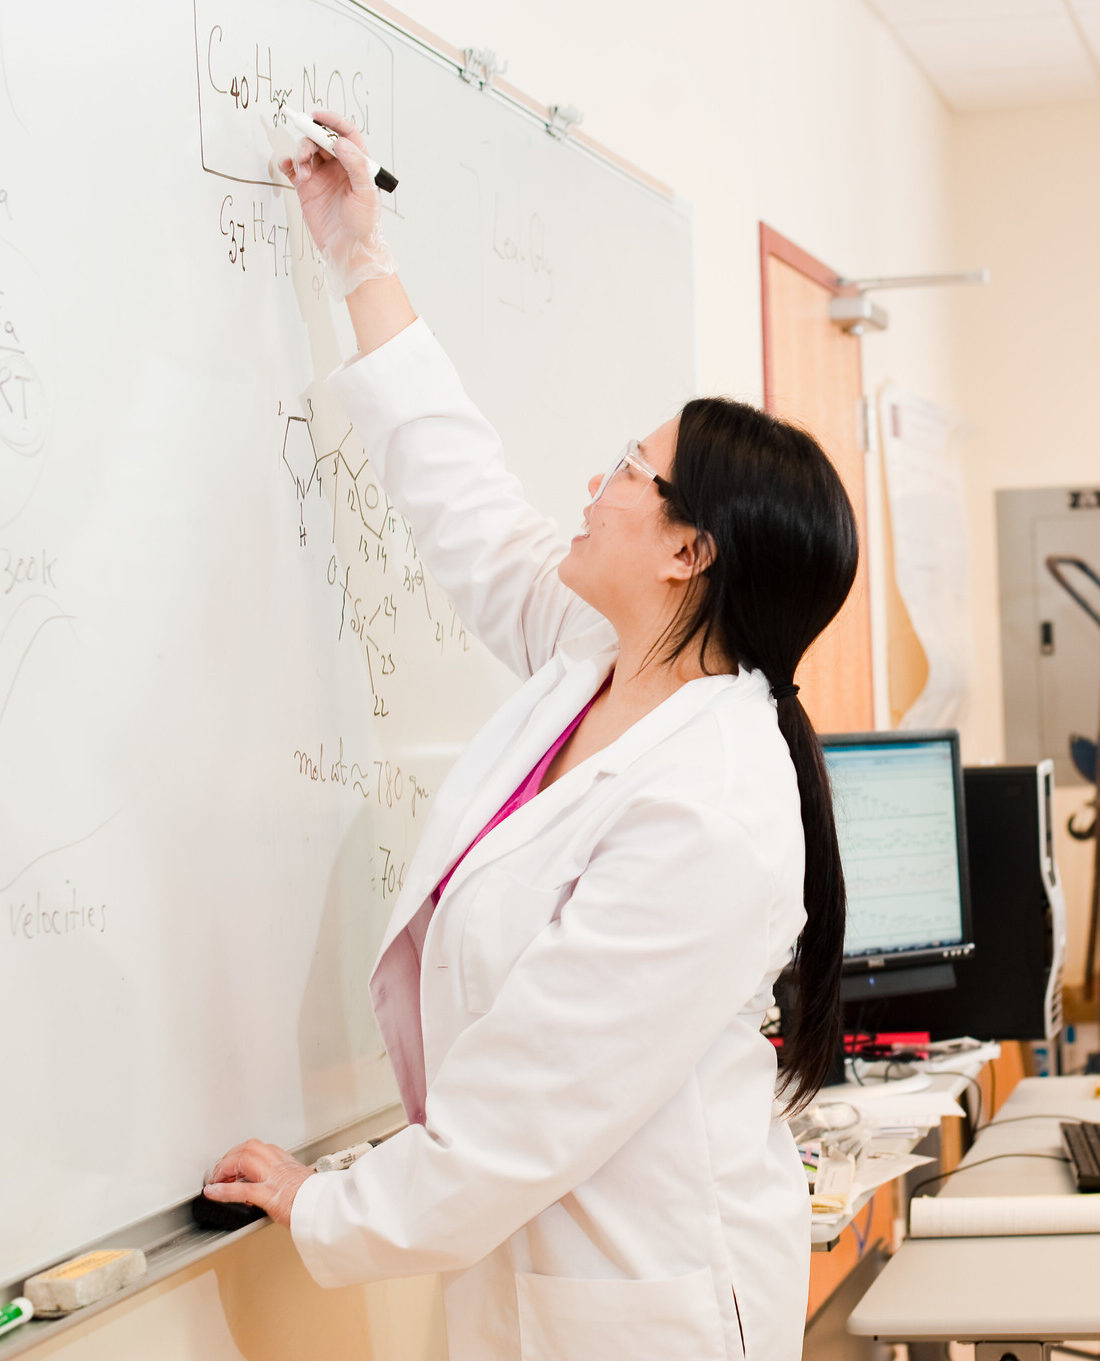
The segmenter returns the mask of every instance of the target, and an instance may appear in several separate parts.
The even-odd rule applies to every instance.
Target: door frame
[[[858,288],[853,285],[841,286],[839,274],[764,222],[759,221],[759,249],[764,408],[773,415],[774,390],[770,356],[772,335],[768,293],[766,286],[768,257],[778,259],[827,289],[835,296],[848,296],[858,294]],[[861,391],[863,386],[862,357],[860,352],[859,378]]]
[[[887,608],[884,569],[887,551],[883,479],[877,434],[877,412],[872,403],[867,415],[864,448],[864,547],[867,569],[873,724],[876,729],[890,729]],[[760,219],[758,223],[763,401],[765,411],[776,415],[774,377],[771,358],[773,331],[767,284],[769,258],[777,259],[827,290],[832,296],[855,296],[860,292],[856,284],[842,284],[839,273]],[[865,404],[869,400],[864,388],[861,345],[859,349],[858,385]]]

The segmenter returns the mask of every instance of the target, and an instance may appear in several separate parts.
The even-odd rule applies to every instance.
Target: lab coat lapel
[[[620,772],[687,722],[721,690],[740,684],[748,691],[754,688],[752,675],[716,675],[689,682],[627,730],[621,737],[559,778],[549,788],[510,815],[465,856],[448,885],[448,894],[479,868],[507,854],[537,836],[566,809],[583,798],[601,776]],[[526,767],[529,771],[569,720],[595,692],[595,688],[571,708],[564,721],[558,720],[555,730],[547,735],[539,728],[540,749]],[[485,816],[478,824],[477,831],[488,820]]]
[[[570,722],[596,693],[606,677],[614,659],[613,651],[577,662],[562,657],[561,669],[555,685],[536,702],[524,724],[506,750],[499,755],[494,768],[487,771],[480,786],[454,830],[445,864],[438,877],[467,849],[474,838],[531,771]]]
[[[554,659],[513,698],[513,705],[526,695],[526,704],[518,704],[516,713],[495,732],[485,732],[454,769],[446,787],[446,805],[438,807],[414,858],[413,870],[399,898],[380,947],[375,967],[449,868],[530,771],[570,721],[595,694],[611,669],[617,652],[612,646],[593,655],[576,657],[566,644],[556,653]],[[459,869],[464,874],[469,855]],[[513,821],[515,813],[501,827]]]

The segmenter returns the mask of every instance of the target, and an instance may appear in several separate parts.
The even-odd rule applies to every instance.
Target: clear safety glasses
[[[655,484],[663,496],[671,490],[671,484],[654,470],[643,456],[637,440],[631,440],[602,479],[592,499],[592,505],[602,500],[606,506],[624,509],[630,509],[637,505],[650,483]]]

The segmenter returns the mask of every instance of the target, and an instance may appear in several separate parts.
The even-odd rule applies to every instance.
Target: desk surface
[[[906,1240],[853,1312],[848,1324],[851,1333],[893,1341],[1068,1340],[1100,1337],[1100,1234]],[[982,1130],[961,1167],[996,1154],[1026,1151],[1060,1153],[1058,1116],[1100,1120],[1100,1099],[1093,1098],[1096,1077],[1024,1079],[989,1126]],[[946,1182],[942,1195],[983,1195],[1076,1194],[1067,1165],[1043,1159],[1009,1159],[956,1174]],[[1009,1118],[1034,1115],[1038,1118],[1009,1124]]]

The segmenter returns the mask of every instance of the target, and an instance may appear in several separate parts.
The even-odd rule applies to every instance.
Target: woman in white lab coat
[[[694,401],[591,481],[580,534],[564,546],[504,468],[496,434],[467,398],[454,370],[405,298],[380,237],[378,195],[353,124],[318,114],[341,134],[333,159],[316,151],[287,166],[312,232],[346,290],[361,354],[332,378],[392,499],[412,524],[420,551],[468,625],[527,682],[481,732],[440,789],[372,975],[372,996],[410,1124],[344,1172],[313,1173],[279,1148],[253,1140],[225,1154],[206,1190],[211,1198],[252,1202],[289,1227],[308,1270],[325,1286],[438,1270],[443,1275],[450,1357],[466,1361],[798,1361],[809,1261],[809,1207],[804,1175],[788,1129],[774,1109],[776,1054],[760,1030],[778,973],[792,964],[799,1002],[782,1069],[787,1103],[805,1100],[822,1082],[836,1041],[845,898],[822,754],[792,679],[803,652],[844,602],[855,572],[857,545],[852,509],[835,472],[811,437],[747,406],[716,399]]]

